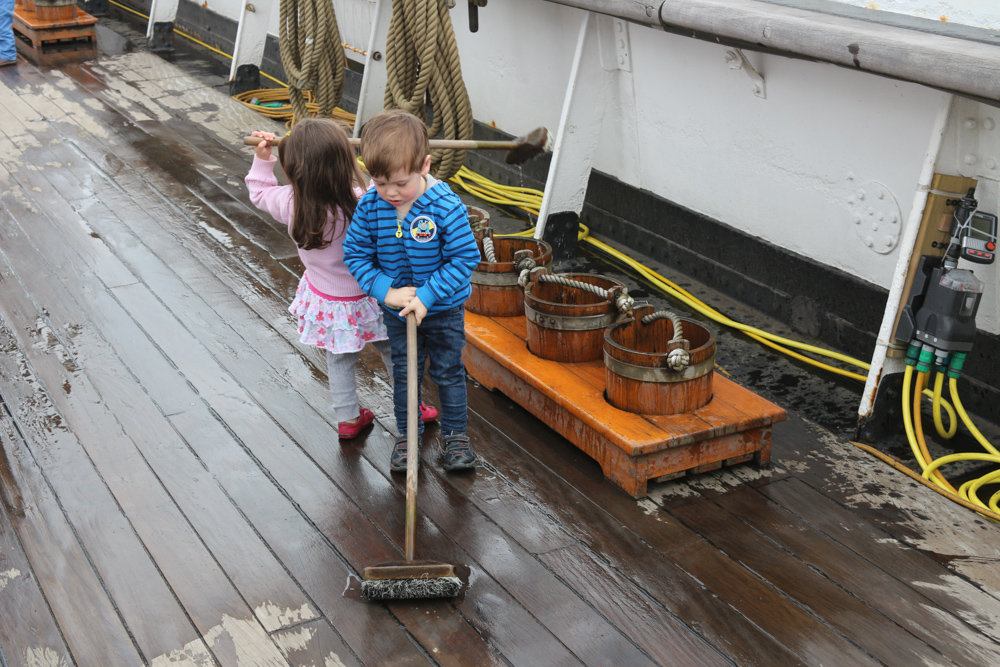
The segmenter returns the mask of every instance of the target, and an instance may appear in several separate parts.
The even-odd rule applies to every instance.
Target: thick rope
[[[674,313],[670,311],[657,311],[643,316],[641,320],[643,324],[647,325],[657,320],[664,319],[668,319],[672,322],[673,328],[673,334],[671,341],[683,341],[682,324],[680,318]],[[688,367],[690,363],[690,352],[684,349],[679,347],[670,351],[667,356],[667,363],[670,368],[678,372],[682,371]]]
[[[483,247],[486,259],[490,263],[496,263],[496,259],[494,246],[493,239],[486,235],[483,239]]]
[[[607,300],[610,296],[610,290],[592,284],[565,278],[564,276],[549,274],[542,274],[537,277],[540,282],[545,282],[552,283],[583,290],[589,292]],[[617,309],[623,313],[632,312],[634,305],[634,300],[626,292],[619,295],[614,304]]]
[[[679,340],[683,339],[682,323],[680,319],[675,313],[668,311],[658,311],[648,314],[642,317],[642,323],[647,325],[656,320],[663,319],[669,319],[673,325],[673,335],[672,340]]]
[[[429,127],[429,136],[465,140],[472,139],[473,121],[471,107],[462,76],[457,46],[446,0],[393,0],[393,10],[387,37],[386,56],[387,78],[384,101],[384,109],[403,109],[426,121],[426,103],[429,98],[434,117]],[[433,175],[441,181],[456,175],[464,162],[466,151],[436,149],[431,151]]]
[[[306,91],[312,91],[317,105],[316,117],[330,118],[342,95],[343,91],[346,62],[335,14],[331,0],[280,0],[279,39],[282,63],[289,82],[289,97],[294,114],[293,122],[312,115],[307,107]]]

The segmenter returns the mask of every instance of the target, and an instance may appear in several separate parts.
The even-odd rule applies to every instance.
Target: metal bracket
[[[229,92],[231,96],[252,90],[257,90],[261,88],[261,79],[259,66],[251,64],[238,65],[236,69],[235,75],[230,82],[229,87]]]
[[[149,50],[155,52],[173,51],[173,39],[174,21],[166,21],[153,23],[150,37],[147,41]]]
[[[469,26],[470,32],[474,33],[478,31],[479,27],[478,8],[487,6],[487,0],[468,0],[468,10]]]
[[[93,16],[105,16],[108,14],[109,6],[108,0],[78,0],[77,4],[85,12]]]
[[[758,97],[766,99],[766,91],[765,80],[756,70],[746,57],[741,49],[727,49],[725,56],[725,60],[728,65],[729,69],[738,70],[742,69],[750,79],[752,84],[754,95]]]
[[[631,54],[629,25],[626,21],[619,19],[613,19],[611,26],[603,25],[598,32],[598,36],[602,57],[602,65],[606,71],[620,70],[631,73]]]

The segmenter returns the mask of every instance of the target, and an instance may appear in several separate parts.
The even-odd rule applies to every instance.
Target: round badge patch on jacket
[[[410,233],[412,238],[419,243],[428,243],[436,237],[436,225],[429,216],[422,215],[415,218],[410,225]]]

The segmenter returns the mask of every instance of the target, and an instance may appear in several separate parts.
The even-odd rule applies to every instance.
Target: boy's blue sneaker
[[[464,433],[460,434],[455,433],[444,437],[443,467],[448,471],[470,469],[474,468],[478,458],[472,450],[468,436]]]
[[[407,437],[405,434],[397,437],[395,443],[390,459],[390,472],[406,472],[408,463],[407,442]],[[420,461],[420,456],[418,450],[418,464]]]

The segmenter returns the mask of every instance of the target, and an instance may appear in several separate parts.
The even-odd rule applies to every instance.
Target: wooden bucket
[[[627,318],[610,326],[604,334],[604,351],[606,371],[606,398],[610,404],[625,411],[642,414],[668,415],[690,412],[705,406],[713,396],[712,384],[716,354],[716,338],[713,332],[697,322],[681,318],[682,335],[689,343],[690,364],[681,371],[672,370],[667,362],[668,352],[678,345],[669,345],[674,333],[674,324],[668,319],[655,320],[647,325],[641,322],[641,317],[655,311],[650,305],[635,309],[634,317]]]
[[[532,280],[524,289],[524,298],[528,350],[540,358],[561,362],[574,363],[600,360],[602,355],[604,330],[613,323],[617,313],[613,298],[609,300],[579,288]],[[627,289],[620,281],[595,274],[579,273],[555,274],[571,280],[592,284],[608,290],[616,288],[623,292]]]
[[[552,265],[552,250],[550,245],[543,241],[521,237],[492,237],[491,233],[481,232],[476,235],[482,261],[477,266],[471,275],[472,293],[465,306],[470,312],[489,317],[518,317],[524,314],[524,293],[519,281],[519,271],[516,267],[516,253],[529,253],[536,266],[542,266],[551,271]],[[493,240],[496,262],[487,262],[482,239],[489,235]]]
[[[77,18],[77,9],[76,0],[31,0],[34,5],[34,10],[38,19],[45,21],[63,21]]]

